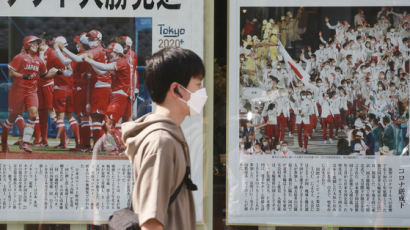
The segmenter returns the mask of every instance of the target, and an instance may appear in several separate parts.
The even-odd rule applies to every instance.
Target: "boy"
[[[189,169],[190,165],[190,155],[184,135],[180,126],[187,115],[191,116],[200,114],[207,98],[205,90],[202,86],[202,80],[205,74],[204,66],[201,59],[194,52],[180,48],[166,48],[156,53],[147,60],[145,78],[146,85],[153,101],[157,104],[155,112],[146,115],[133,122],[127,122],[122,125],[124,143],[126,143],[126,152],[134,168],[134,185],[132,198],[134,211],[139,215],[140,224],[142,229],[176,229],[181,230],[195,229],[195,209],[191,190],[196,190],[190,179]],[[175,200],[169,205],[170,198],[182,181],[184,183]]]

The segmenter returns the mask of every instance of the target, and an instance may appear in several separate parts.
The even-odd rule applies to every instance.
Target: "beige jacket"
[[[170,198],[184,178],[186,170],[186,166],[190,164],[189,150],[182,131],[173,121],[164,116],[153,114],[148,114],[135,121],[127,122],[122,125],[123,135],[122,137],[127,148],[126,152],[134,168],[134,183],[132,197],[132,204],[135,211],[139,216],[139,220],[141,225],[150,219],[156,219],[162,224],[166,230],[183,230],[185,229],[190,230],[195,229],[196,224],[194,204],[192,192],[184,185],[173,203],[168,207]]]

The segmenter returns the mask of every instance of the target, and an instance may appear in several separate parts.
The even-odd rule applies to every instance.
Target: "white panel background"
[[[23,17],[152,17],[152,51],[155,52],[159,50],[159,39],[164,38],[160,33],[159,24],[164,24],[176,28],[185,28],[185,34],[179,37],[184,39],[184,44],[180,47],[194,50],[202,59],[204,55],[204,4],[203,0],[169,0],[168,4],[174,4],[181,3],[181,8],[178,10],[169,10],[162,7],[158,10],[155,5],[152,10],[145,10],[143,7],[143,0],[137,10],[133,10],[132,5],[138,0],[122,0],[127,2],[126,10],[122,10],[121,7],[115,10],[109,10],[104,7],[98,8],[94,0],[88,0],[87,4],[83,9],[79,6],[80,0],[65,0],[65,7],[60,9],[60,1],[52,0],[44,0],[36,7],[33,6],[32,1],[22,0],[17,0],[11,8],[6,1],[0,1],[0,17],[4,16]],[[203,182],[204,176],[204,160],[203,145],[204,141],[203,132],[203,116],[192,118],[187,118],[182,125],[191,152],[192,174],[193,181],[198,185],[198,191],[194,192],[197,222],[203,222],[203,208],[204,186]],[[55,221],[63,221],[63,219],[55,219]],[[159,1],[154,0],[155,4]],[[105,0],[101,1],[105,4]]]

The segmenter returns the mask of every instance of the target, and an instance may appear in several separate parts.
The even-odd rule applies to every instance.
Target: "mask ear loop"
[[[182,95],[177,88],[176,86],[174,89],[174,92],[181,98],[178,98],[178,99],[186,104],[187,104],[187,101],[184,100]],[[180,86],[189,92],[187,89],[185,89],[182,85],[178,84]]]
[[[191,91],[187,89],[183,86],[180,84],[179,84],[182,88],[191,94],[194,92],[191,92]]]

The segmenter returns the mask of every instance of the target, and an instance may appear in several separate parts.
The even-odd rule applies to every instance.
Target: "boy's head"
[[[192,79],[199,80],[199,82],[204,78],[205,72],[204,64],[199,56],[190,50],[179,48],[165,48],[155,53],[150,57],[146,61],[145,82],[152,100],[158,104],[162,104],[164,101],[169,90],[174,90],[176,94],[180,95],[178,84],[186,88]]]

